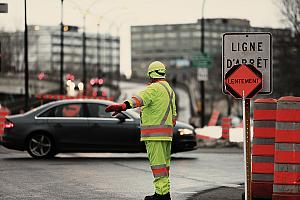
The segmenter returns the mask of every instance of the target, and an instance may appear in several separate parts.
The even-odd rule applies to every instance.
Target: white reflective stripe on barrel
[[[300,164],[277,164],[275,163],[274,171],[279,172],[300,172]]]
[[[254,109],[257,110],[276,110],[277,106],[277,103],[275,102],[273,103],[255,103],[254,105]]]
[[[300,102],[294,101],[289,102],[285,101],[286,102],[279,101],[277,105],[277,109],[300,109]]]
[[[276,129],[279,130],[299,130],[300,132],[300,123],[292,122],[277,122],[276,125]]]
[[[253,144],[262,145],[273,145],[275,143],[275,139],[271,138],[272,139],[268,138],[253,138]]]
[[[300,144],[292,143],[275,143],[275,150],[286,151],[300,151]]]
[[[300,185],[278,185],[274,184],[273,187],[273,192],[280,193],[300,193]]]
[[[253,125],[255,127],[270,128],[274,128],[276,127],[276,123],[277,122],[273,121],[267,120],[269,121],[264,120],[261,120],[257,121],[259,120],[254,120]]]
[[[274,157],[272,156],[252,156],[252,161],[255,162],[269,162],[274,163]]]
[[[255,181],[273,181],[273,174],[252,174],[252,180]]]

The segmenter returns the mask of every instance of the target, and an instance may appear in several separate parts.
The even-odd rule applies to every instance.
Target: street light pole
[[[97,73],[97,78],[100,78],[100,53],[99,55],[100,51],[100,38],[99,31],[100,23],[97,23],[97,36],[96,40],[97,40],[96,44],[97,46],[96,50],[97,50],[96,52],[97,66],[96,65],[97,69],[96,67]]]
[[[64,75],[63,77],[64,71],[64,32],[63,15],[63,1],[65,0],[61,0],[61,18],[60,41],[61,42],[60,45],[61,49],[60,50],[60,94],[64,94]]]
[[[83,24],[84,22],[83,27],[82,44],[82,60],[83,74],[83,78],[82,78],[84,86],[84,95],[86,95],[87,84],[86,77],[87,76],[86,69],[86,35],[85,31],[86,27],[86,16],[85,14],[83,20]]]
[[[86,95],[87,83],[86,78],[87,78],[86,61],[86,35],[85,31],[86,27],[86,17],[89,12],[89,11],[92,7],[93,6],[98,2],[99,2],[98,0],[94,0],[88,7],[84,12],[83,17],[83,26],[82,43],[82,66],[83,70],[82,77],[82,81],[84,85],[84,89],[83,91],[84,95]],[[78,7],[80,11],[82,9],[78,6],[75,7]]]
[[[202,79],[200,82],[200,86],[201,104],[201,127],[204,127],[205,121],[205,89],[204,82]],[[203,55],[205,51],[205,44],[204,40],[205,36],[204,37],[205,27],[204,10],[205,0],[203,0],[202,5],[202,11],[201,28],[201,51]]]
[[[25,24],[24,41],[24,57],[25,67],[24,71],[25,75],[25,103],[24,110],[25,112],[28,111],[29,107],[29,87],[28,89],[29,83],[28,85],[29,79],[28,62],[28,37],[27,20],[27,4],[26,0],[24,0],[25,18]]]

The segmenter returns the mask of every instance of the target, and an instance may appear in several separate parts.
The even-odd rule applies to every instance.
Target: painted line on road
[[[199,192],[193,191],[184,191],[186,192],[182,191],[183,192],[178,191],[175,191],[171,193],[184,194],[195,194]]]
[[[182,178],[196,181],[205,183],[209,183],[216,186],[219,186],[236,188],[241,186],[241,184],[236,184],[226,183],[220,182],[216,182],[205,180],[198,179],[190,177],[188,177],[180,175],[174,175],[173,173],[173,177]]]

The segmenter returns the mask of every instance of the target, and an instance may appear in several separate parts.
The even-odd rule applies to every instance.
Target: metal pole
[[[200,81],[200,86],[201,104],[201,127],[204,127],[205,121],[205,90],[204,81]],[[205,50],[205,46],[204,39],[205,38],[204,33],[205,26],[204,17],[204,10],[205,0],[203,0],[202,7],[202,11],[201,28],[201,51],[204,55]]]
[[[100,53],[99,55],[100,51],[100,42],[99,29],[100,25],[98,22],[97,27],[97,50],[96,52],[97,56],[96,54],[97,62],[97,69],[96,67],[97,73],[97,77],[100,78]]]
[[[60,94],[64,94],[64,75],[63,77],[64,71],[64,32],[63,15],[63,1],[65,0],[61,0],[61,24],[60,37],[61,41],[60,45],[61,49],[60,54]]]
[[[232,108],[231,110],[232,104],[232,99],[230,95],[227,95],[227,102],[228,106],[227,111],[227,115],[228,117],[231,116],[231,112]]]
[[[245,200],[250,200],[252,199],[251,188],[251,140],[250,121],[250,99],[245,99],[243,96],[243,123],[244,147],[244,156],[245,176]]]
[[[29,77],[28,60],[28,37],[27,20],[27,4],[26,0],[24,0],[25,18],[25,24],[24,41],[24,57],[25,67],[24,71],[25,75],[25,99],[24,110],[25,112],[28,111],[29,107]]]
[[[120,38],[118,38],[118,41],[117,39],[119,46],[119,59],[117,73],[117,78],[118,76],[117,82],[118,80],[117,85],[118,89],[120,89],[121,74],[120,69],[121,68],[120,63],[121,58],[120,55],[121,57],[120,50],[121,52],[120,47]]]
[[[82,39],[83,39],[82,43],[83,42],[82,46],[83,50],[82,55],[82,62],[83,72],[83,76],[82,80],[83,78],[84,90],[84,95],[86,95],[87,83],[86,78],[87,74],[86,69],[86,35],[85,31],[86,27],[86,15],[84,15],[84,19],[82,20],[84,20],[83,29],[83,34]]]
[[[112,85],[113,88],[114,85],[114,79],[113,81],[114,77],[114,73],[113,58],[113,38],[111,34],[110,39],[110,69],[111,67],[110,71],[111,69],[110,77]]]
[[[0,74],[2,70],[2,44],[0,41]]]

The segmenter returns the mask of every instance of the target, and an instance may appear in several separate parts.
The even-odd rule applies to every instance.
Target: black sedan
[[[115,116],[105,112],[106,106],[114,102],[102,100],[86,100],[77,99],[75,100],[62,100],[49,103],[36,108],[24,114],[18,115],[7,116],[4,126],[4,133],[1,144],[6,148],[23,151],[26,150],[33,158],[47,158],[52,157],[61,152],[145,152],[145,145],[140,140],[140,119],[139,115],[136,111],[132,110],[123,111]],[[197,144],[194,129],[191,125],[180,122],[177,122],[174,131],[172,146],[172,153],[192,150],[196,148]]]

